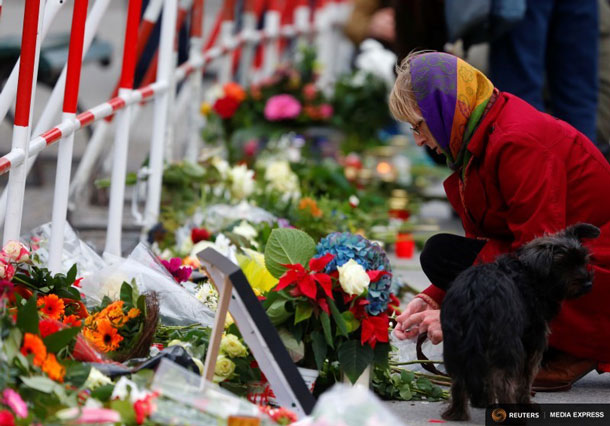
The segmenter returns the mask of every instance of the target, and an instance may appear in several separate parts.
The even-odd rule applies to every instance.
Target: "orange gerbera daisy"
[[[118,332],[116,328],[114,328],[109,320],[105,318],[103,318],[97,321],[97,331],[94,343],[101,351],[106,352],[114,351],[118,349],[119,345],[123,338]]]
[[[65,373],[65,367],[59,363],[58,363],[56,358],[54,354],[48,354],[48,355],[42,366],[42,370],[53,380],[60,382],[63,382],[64,377]]]
[[[75,315],[67,315],[69,316],[64,316],[63,323],[67,325],[72,327],[76,327],[81,326],[81,320]]]
[[[45,315],[50,318],[58,320],[64,313],[65,308],[63,300],[54,294],[50,294],[42,297],[37,300],[37,305],[40,311]]]
[[[30,333],[25,333],[23,344],[21,348],[21,353],[25,356],[32,354],[34,354],[34,365],[41,366],[47,356],[47,352],[46,347],[40,337],[34,334]]]
[[[223,88],[225,96],[231,97],[241,103],[246,97],[246,93],[242,87],[238,84],[234,82],[229,82],[224,85]]]
[[[131,308],[128,313],[128,317],[129,319],[133,319],[139,316],[141,312],[140,311],[139,309],[135,308]]]

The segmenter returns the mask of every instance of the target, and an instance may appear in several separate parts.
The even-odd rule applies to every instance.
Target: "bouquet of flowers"
[[[157,297],[155,293],[151,293],[144,295],[139,295],[135,283],[122,282],[120,293],[120,299],[115,301],[105,296],[100,306],[96,307],[84,321],[83,335],[97,350],[105,354],[113,360],[122,362],[129,359],[148,355],[157,325],[159,312],[159,306]]]
[[[313,239],[303,232],[295,229],[277,229],[272,232],[265,251],[265,263],[271,274],[279,278],[278,284],[267,295],[264,303],[267,313],[278,328],[287,332],[284,338],[296,362],[322,370],[329,364],[337,363],[345,375],[354,382],[375,359],[386,360],[390,349],[388,335],[390,317],[398,303],[390,294],[391,270],[387,257],[381,247],[358,235],[347,233],[334,233],[323,239],[316,245]]]

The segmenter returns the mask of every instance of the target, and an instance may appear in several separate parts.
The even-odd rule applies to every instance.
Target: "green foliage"
[[[265,249],[265,263],[268,270],[274,277],[279,278],[282,276],[286,269],[283,265],[292,264],[301,264],[306,265],[315,253],[316,243],[308,234],[302,231],[295,229],[284,228],[280,229],[273,229],[271,233]]]
[[[372,384],[373,389],[382,399],[407,401],[416,400],[439,401],[444,400],[448,398],[448,392],[438,385],[431,382],[431,379],[420,373],[415,373],[408,370],[395,368],[393,369],[377,366],[374,370]]]
[[[374,359],[374,350],[367,344],[361,345],[359,341],[353,340],[348,340],[341,344],[338,349],[338,359],[345,374],[353,384],[355,383],[369,365],[371,365]]]
[[[14,282],[25,286],[33,291],[44,294],[55,294],[61,298],[67,298],[80,301],[80,294],[78,290],[72,286],[76,279],[78,265],[74,264],[67,274],[53,274],[46,268],[42,268],[35,266],[30,266],[26,273],[20,270],[13,279]]]

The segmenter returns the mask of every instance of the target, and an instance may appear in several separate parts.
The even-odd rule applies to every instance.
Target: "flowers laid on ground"
[[[326,363],[338,362],[344,373],[354,382],[368,366],[372,364],[376,354],[389,354],[388,338],[389,320],[386,302],[385,307],[377,299],[389,301],[389,286],[377,284],[382,280],[391,281],[391,273],[386,255],[380,247],[359,236],[349,234],[331,235],[321,241],[316,249],[315,241],[305,233],[294,229],[276,229],[272,233],[265,250],[265,262],[270,272],[280,280],[267,296],[264,304],[271,319],[280,329],[285,328],[297,341],[305,343],[303,358],[304,362],[323,370]],[[369,309],[371,304],[375,304],[375,309]]]
[[[120,291],[120,300],[113,301],[107,297],[102,300],[102,304],[92,312],[84,321],[83,334],[88,341],[100,352],[113,359],[122,361],[147,354],[155,330],[158,313],[158,303],[155,296],[138,294],[136,286],[123,282]]]

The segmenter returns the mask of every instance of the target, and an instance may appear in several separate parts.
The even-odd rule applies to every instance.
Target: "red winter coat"
[[[448,199],[461,218],[467,237],[489,239],[478,257],[478,262],[492,262],[497,255],[514,250],[532,239],[545,233],[552,233],[579,222],[591,223],[601,229],[600,237],[590,242],[591,260],[595,272],[593,289],[590,293],[577,299],[565,302],[559,315],[551,324],[550,345],[576,356],[610,363],[610,166],[592,142],[568,124],[539,111],[515,96],[501,92],[495,103],[483,119],[468,145],[473,157],[466,170],[465,185],[461,184],[458,173],[452,174],[444,183]],[[434,285],[423,292],[440,303],[445,293]]]

